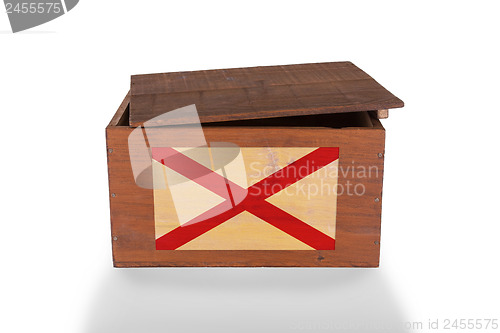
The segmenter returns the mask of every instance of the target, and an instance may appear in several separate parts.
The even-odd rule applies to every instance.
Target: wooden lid
[[[367,74],[350,62],[323,63],[211,70],[155,74],[135,75],[131,77],[130,126],[135,127],[155,117],[184,106],[195,104],[202,123],[252,119],[377,110],[403,107],[404,103],[379,84]],[[165,124],[149,121],[148,126],[160,126]],[[182,124],[187,122],[181,119],[177,123]]]

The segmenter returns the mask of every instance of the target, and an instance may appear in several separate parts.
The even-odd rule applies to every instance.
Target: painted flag
[[[212,143],[209,147],[162,147],[152,148],[152,163],[156,246],[156,250],[335,250],[336,211],[339,149],[335,147],[239,147],[233,145]]]

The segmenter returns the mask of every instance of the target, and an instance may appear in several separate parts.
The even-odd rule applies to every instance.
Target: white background
[[[71,12],[51,22],[22,33],[12,35],[6,14],[0,13],[1,230],[0,235],[1,272],[0,301],[2,305],[0,325],[1,332],[176,332],[189,331],[246,332],[329,331],[341,317],[363,321],[373,317],[425,323],[430,319],[481,318],[499,318],[499,165],[499,18],[498,1],[421,1],[412,3],[400,1],[237,2],[201,1],[106,1],[82,0]],[[387,131],[382,229],[381,268],[373,269],[112,269],[106,158],[104,129],[128,90],[130,74],[344,60],[353,61],[406,103],[405,109],[393,110],[383,123]]]

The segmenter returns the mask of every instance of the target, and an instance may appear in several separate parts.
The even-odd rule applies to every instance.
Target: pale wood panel
[[[299,219],[333,238],[335,237],[336,206],[336,193],[338,161],[335,161],[268,198],[266,200]],[[173,177],[167,177],[167,173],[175,172],[155,161],[153,161],[156,239],[222,202],[222,198],[210,192],[194,182],[187,179],[181,183]],[[192,249],[203,250],[207,249],[286,250],[313,249],[300,242],[299,247],[295,242],[291,242],[286,234],[279,237],[275,236],[283,232],[273,227],[267,228],[259,227],[261,220],[250,214],[240,214],[233,219],[231,227],[218,227],[210,231],[212,242],[190,242],[195,245],[183,246],[178,249]],[[221,176],[225,176],[245,189],[317,149],[309,147],[294,148],[266,147],[242,147],[239,154],[227,164],[223,166],[224,171],[216,170]],[[215,157],[227,155],[223,151],[234,149],[223,147],[202,148],[209,149]],[[201,155],[201,160],[197,159],[197,155],[191,154],[191,158],[209,168],[209,162]],[[232,236],[227,230],[235,230],[235,226],[241,226],[245,233],[235,232]],[[195,148],[185,148],[184,152],[191,152]],[[240,247],[235,248],[234,242],[241,242]],[[269,231],[271,236],[264,234],[265,230]],[[176,182],[169,184],[167,178]],[[165,183],[169,189],[157,190],[165,187]],[[216,238],[221,244],[214,244]],[[251,227],[252,221],[258,225]],[[227,249],[222,244],[230,244]],[[220,229],[223,236],[217,235]],[[255,241],[253,247],[250,238]]]
[[[245,211],[239,214],[197,238],[180,247],[179,250],[314,250],[302,242],[283,232],[271,225],[248,212]]]
[[[284,190],[266,199],[269,202],[278,207],[331,237],[335,238],[337,203],[338,164],[338,160],[329,164],[323,168],[300,180]]]

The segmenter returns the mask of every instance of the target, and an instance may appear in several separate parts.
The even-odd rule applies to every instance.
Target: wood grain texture
[[[377,110],[377,118],[380,119],[387,119],[389,116],[389,110],[387,109],[383,109],[381,110]]]
[[[184,154],[189,154],[189,158],[233,183],[233,190],[241,189],[244,195],[237,195],[236,204],[240,204],[248,195],[255,196],[254,192],[247,190],[252,186],[314,151],[319,148],[243,147],[201,147],[184,150]],[[278,183],[280,189],[266,197],[267,202],[331,238],[335,239],[336,199],[338,160],[334,161],[307,175],[302,171],[299,179],[285,188]],[[153,165],[155,222],[157,239],[175,230],[182,225],[220,204],[224,201],[222,197],[196,182],[185,178],[162,163],[154,161]],[[315,249],[299,239],[275,227],[247,210],[243,210],[216,227],[179,247],[180,250],[194,249],[199,250],[296,250]],[[259,201],[254,207],[258,210],[262,210],[262,205]],[[209,184],[213,185],[220,179],[216,178]],[[234,207],[226,207],[226,212]],[[294,169],[289,175],[298,172]],[[206,157],[212,155],[211,161]]]
[[[332,251],[300,250],[287,251],[281,250],[191,250],[159,251],[155,250],[155,230],[153,196],[153,191],[136,186],[131,170],[127,139],[133,128],[126,126],[108,126],[106,130],[107,139],[113,256],[114,266],[119,267],[175,266],[306,266],[329,267],[377,267],[379,262],[381,204],[385,131],[377,119],[371,118],[374,127],[335,128],[319,127],[314,128],[288,127],[277,128],[269,127],[204,127],[205,136],[208,142],[231,142],[243,147],[266,147],[270,146],[283,147],[340,147],[340,169],[338,183],[346,189],[349,184],[363,184],[365,193],[361,196],[344,194],[338,196],[336,227],[336,249]],[[360,178],[358,174],[349,172],[349,166],[359,171],[363,168],[378,171],[370,177]]]
[[[388,91],[367,74],[350,62],[323,63],[227,69],[142,75],[136,75],[131,77],[130,125],[134,127],[159,115],[195,103],[202,123],[236,120],[335,113],[376,110],[403,107],[403,102]],[[149,126],[155,125],[160,126],[165,124],[149,122]],[[178,123],[182,124],[186,120],[178,119]]]
[[[126,123],[128,124],[128,119],[124,119],[128,114],[130,102],[131,92],[130,94],[130,90],[125,97],[107,127],[118,126],[122,125]]]

